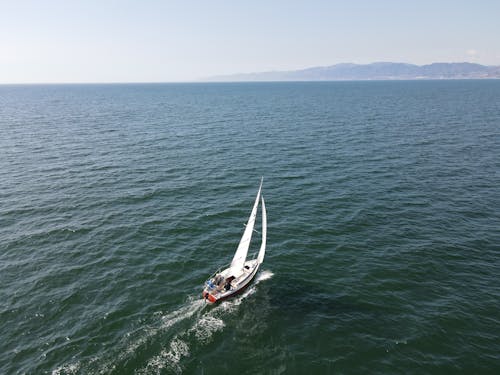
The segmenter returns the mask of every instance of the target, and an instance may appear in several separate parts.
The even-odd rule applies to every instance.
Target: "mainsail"
[[[257,259],[260,265],[263,261],[265,253],[266,247],[267,224],[267,215],[265,205],[264,198],[262,195],[261,199],[262,205],[262,240],[260,249],[258,254],[258,258]]]
[[[262,178],[261,183],[256,197],[255,202],[248,221],[244,232],[232,261],[230,267],[234,272],[238,272],[243,268],[247,255],[255,223],[258,205],[262,187]]]

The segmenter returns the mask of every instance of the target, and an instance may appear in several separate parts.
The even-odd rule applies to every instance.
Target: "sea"
[[[432,81],[12,85],[0,85],[0,374],[500,374],[500,80],[440,80]],[[231,261],[251,210],[262,176],[268,219],[266,257],[253,283],[243,294],[211,307],[200,298],[204,283],[215,270]],[[251,240],[250,257],[259,249],[259,233]]]

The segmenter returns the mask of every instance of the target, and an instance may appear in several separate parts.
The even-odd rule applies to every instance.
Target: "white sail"
[[[261,210],[262,208],[262,239],[261,246],[259,251],[257,261],[258,259],[258,264],[262,264],[265,254],[266,247],[267,225],[267,216],[264,199],[262,195],[261,199],[262,205]]]
[[[237,272],[243,268],[247,255],[255,223],[258,205],[262,187],[262,178],[259,188],[254,205],[252,210],[244,232],[237,249],[232,261],[230,267],[233,272]]]

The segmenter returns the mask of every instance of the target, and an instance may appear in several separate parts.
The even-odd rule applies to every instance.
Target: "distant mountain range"
[[[430,79],[469,79],[500,78],[500,66],[486,66],[478,64],[465,62],[459,63],[434,63],[420,66],[406,63],[382,62],[367,64],[344,63],[323,67],[313,67],[305,69],[290,71],[276,71],[214,76],[202,81],[219,81],[223,82],[234,81],[330,81],[353,80],[407,80]]]

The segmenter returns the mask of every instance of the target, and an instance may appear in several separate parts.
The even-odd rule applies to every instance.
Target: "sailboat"
[[[261,180],[258,192],[252,210],[242,237],[230,265],[222,271],[217,271],[206,281],[202,296],[209,303],[215,303],[225,299],[241,292],[251,283],[264,259],[266,247],[267,225],[267,217],[264,199],[261,194],[263,178]],[[262,236],[261,245],[256,259],[246,260],[255,224],[260,199],[261,203],[262,219]]]

